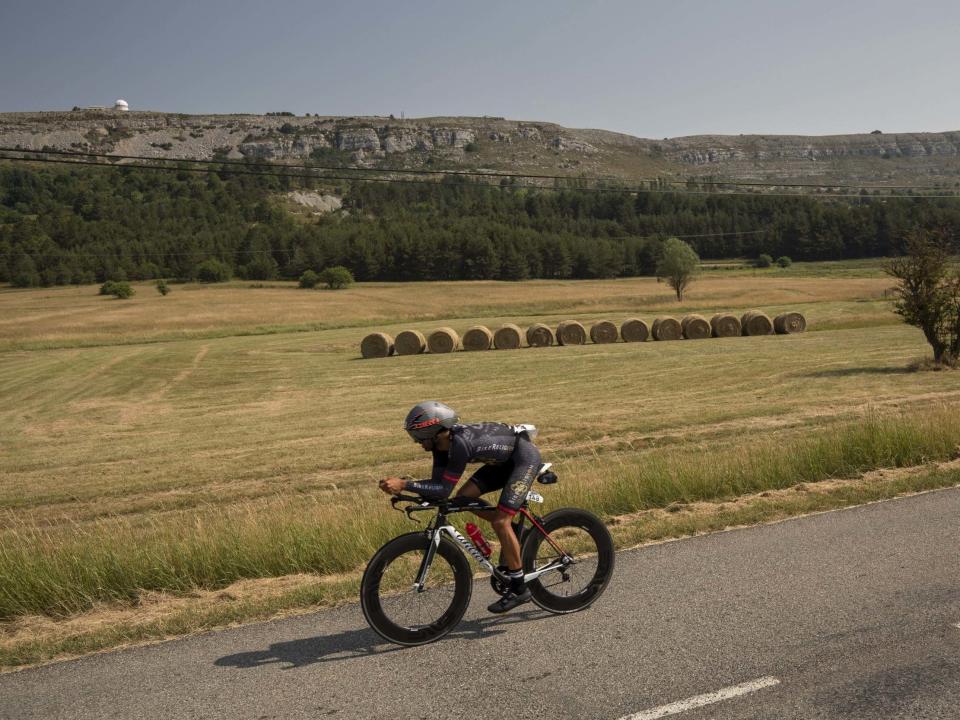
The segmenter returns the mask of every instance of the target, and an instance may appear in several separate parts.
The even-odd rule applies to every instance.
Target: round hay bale
[[[449,353],[458,350],[460,346],[460,339],[458,334],[453,329],[446,327],[441,327],[430,334],[427,341],[428,347],[431,353]]]
[[[710,323],[712,331],[713,337],[732,337],[741,335],[741,322],[736,316],[728,313],[717,313],[711,319]]]
[[[397,355],[410,355],[423,353],[426,349],[427,343],[425,336],[417,330],[406,330],[401,332],[397,335],[394,343]]]
[[[600,321],[592,325],[590,329],[590,337],[592,342],[600,344],[603,343],[615,343],[619,338],[619,332],[617,326],[613,323],[609,321]]]
[[[376,332],[365,336],[361,343],[361,353],[363,358],[377,358],[386,357],[393,354],[395,350],[394,339],[389,335],[384,333]]]
[[[774,322],[774,329],[777,334],[791,334],[804,332],[806,328],[806,322],[804,317],[801,313],[793,312],[788,312],[775,317]]]
[[[679,340],[682,336],[682,330],[681,323],[673,317],[664,316],[655,318],[652,329],[652,335],[654,339],[658,341],[673,340]]]
[[[582,345],[586,343],[587,334],[583,325],[576,321],[568,320],[559,322],[556,334],[559,345]]]
[[[554,335],[552,330],[548,326],[538,323],[532,325],[527,329],[526,334],[527,342],[530,347],[548,347],[554,345]]]
[[[645,342],[649,337],[649,329],[647,325],[643,320],[637,318],[633,318],[625,321],[622,325],[620,331],[621,336],[624,342]]]
[[[684,317],[681,322],[682,335],[687,339],[705,339],[710,337],[712,330],[710,324],[703,316],[692,314]]]
[[[480,325],[469,327],[463,337],[463,349],[469,351],[490,350],[493,340],[493,334],[487,327]]]
[[[744,313],[741,319],[742,334],[746,336],[768,335],[773,333],[773,327],[772,322],[768,316],[761,311],[751,310]]]
[[[497,349],[518,349],[521,345],[521,329],[516,325],[507,323],[501,326],[494,334],[494,347]]]

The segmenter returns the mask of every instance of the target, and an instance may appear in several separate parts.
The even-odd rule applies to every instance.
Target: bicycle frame
[[[431,541],[424,556],[413,587],[418,592],[423,592],[431,564],[444,535],[449,536],[457,545],[477,562],[484,571],[504,581],[509,579],[500,573],[480,551],[452,525],[447,523],[446,516],[453,512],[464,512],[479,509],[475,507],[464,507],[451,509],[439,508],[435,521],[426,531],[427,536]],[[546,539],[561,557],[544,566],[524,575],[524,582],[529,582],[545,574],[568,566],[572,563],[572,559],[536,520],[524,504],[519,510]]]

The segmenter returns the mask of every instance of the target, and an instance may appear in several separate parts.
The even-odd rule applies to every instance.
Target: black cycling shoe
[[[512,589],[502,596],[500,599],[488,606],[488,611],[495,614],[504,613],[522,604],[529,602],[532,597],[529,590],[525,587],[519,592]]]

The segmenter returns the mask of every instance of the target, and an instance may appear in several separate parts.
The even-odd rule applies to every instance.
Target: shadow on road
[[[313,637],[273,644],[266,650],[239,653],[219,658],[214,664],[221,667],[254,668],[277,663],[285,664],[284,669],[292,669],[320,662],[330,662],[407,649],[387,642],[368,627],[327,636]],[[549,614],[537,609],[529,610],[502,617],[491,617],[461,623],[447,638],[474,639],[486,638],[506,632],[503,627],[513,623],[548,618]]]

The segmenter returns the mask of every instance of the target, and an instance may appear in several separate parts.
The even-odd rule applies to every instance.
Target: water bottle
[[[485,540],[478,526],[472,523],[467,523],[465,527],[467,533],[470,538],[479,551],[487,558],[492,554],[492,549]]]

